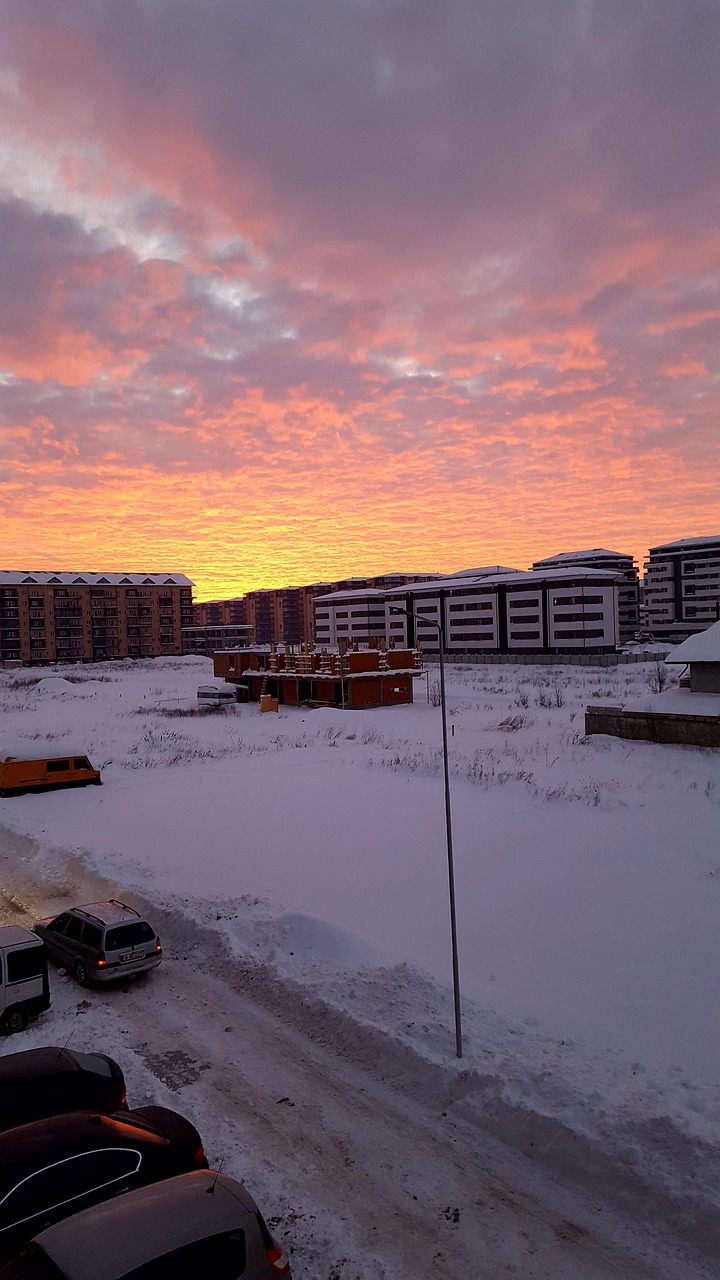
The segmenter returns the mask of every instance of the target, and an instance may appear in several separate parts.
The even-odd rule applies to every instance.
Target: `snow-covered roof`
[[[705,546],[720,546],[720,534],[693,538],[685,538],[672,542],[660,544],[650,548],[651,552],[670,550],[674,549],[679,550],[686,548],[701,548]]]
[[[691,636],[683,642],[669,651],[665,659],[666,663],[688,663],[692,662],[707,663],[720,663],[720,621],[713,624],[703,631]]]
[[[488,576],[502,574],[515,574],[523,571],[510,567],[498,565],[466,569],[458,571],[451,575],[454,578],[469,576]],[[444,575],[435,575],[437,579]]]
[[[498,585],[508,585],[530,587],[549,582],[561,584],[565,582],[571,582],[612,583],[624,580],[623,575],[608,569],[596,569],[580,566],[575,567],[562,567],[551,570],[525,571],[513,570],[496,574],[480,574],[475,576],[470,572],[450,578],[446,578],[429,584],[410,584],[406,587],[386,593],[388,600],[407,594],[419,595],[423,593],[434,595],[440,591],[465,590],[475,582],[479,587],[490,587]]]
[[[70,757],[84,757],[89,755],[87,745],[76,741],[67,741],[63,739],[10,737],[3,735],[0,739],[0,762],[9,758],[25,761],[45,759],[64,759]]]
[[[702,716],[711,719],[720,719],[720,694],[694,692],[688,689],[671,688],[648,696],[631,698],[622,703],[622,711],[650,712],[659,716]]]
[[[324,601],[332,601],[339,602],[340,600],[377,599],[383,599],[386,593],[384,589],[367,587],[368,588],[340,590],[321,596],[315,596],[315,604]]]
[[[35,585],[45,586],[50,585],[94,585],[122,585],[139,586],[143,585],[192,587],[193,582],[182,573],[165,574],[161,573],[150,574],[138,573],[107,573],[66,571],[58,572],[20,571],[0,571],[0,586]]]
[[[534,568],[578,562],[593,558],[609,558],[625,561],[632,561],[632,555],[601,548],[596,548],[579,551],[562,553],[540,559],[533,562]]]

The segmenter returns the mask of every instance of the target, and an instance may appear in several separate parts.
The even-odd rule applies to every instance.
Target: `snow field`
[[[439,714],[417,681],[415,706],[367,713],[282,709],[278,716],[261,716],[253,705],[197,714],[193,692],[209,677],[206,659],[1,674],[0,701],[6,731],[33,744],[82,740],[94,764],[104,766],[104,788],[0,800],[6,900],[28,877],[52,892],[103,876],[121,897],[132,889],[162,914],[173,952],[189,929],[219,982],[231,966],[233,984],[276,1015],[434,1107],[451,1106],[455,1115],[655,1223],[666,1222],[710,1256],[716,1244],[718,1185],[718,995],[718,767],[714,753],[582,736],[585,703],[649,696],[653,668],[448,667],[450,747],[465,1057],[454,1061]]]

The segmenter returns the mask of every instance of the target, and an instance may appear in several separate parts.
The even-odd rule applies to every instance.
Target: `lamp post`
[[[440,679],[440,693],[442,728],[447,856],[449,891],[455,1024],[456,1056],[462,1058],[462,1036],[456,911],[451,808],[449,782],[449,766],[443,640],[442,628],[439,622],[423,614],[416,614],[398,606],[389,606],[389,613],[401,613],[412,619],[420,618],[435,627],[438,632]]]

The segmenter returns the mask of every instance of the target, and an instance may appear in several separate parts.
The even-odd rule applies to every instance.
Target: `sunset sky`
[[[643,556],[654,542],[720,532],[720,7],[715,0],[0,0],[0,486],[3,569],[182,570],[196,582],[196,598],[385,571],[445,571],[487,563],[526,567],[534,557],[599,545]]]

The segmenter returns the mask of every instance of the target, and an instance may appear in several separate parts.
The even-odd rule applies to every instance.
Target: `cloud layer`
[[[182,569],[197,580],[199,595],[366,572],[451,568],[486,561],[524,565],[537,556],[588,544],[642,553],[653,541],[718,531],[720,268],[718,88],[719,10],[706,0],[547,0],[448,0],[443,6],[421,0],[143,0],[101,7],[87,0],[5,0],[0,11],[0,470],[7,567]]]

